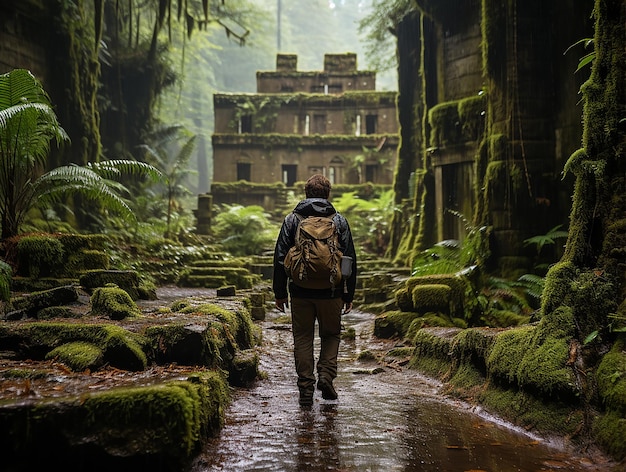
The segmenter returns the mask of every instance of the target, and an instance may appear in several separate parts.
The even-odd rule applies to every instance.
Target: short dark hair
[[[306,182],[305,187],[305,192],[306,198],[321,198],[328,199],[330,194],[331,184],[329,180],[324,176],[320,174],[315,174],[310,177]]]

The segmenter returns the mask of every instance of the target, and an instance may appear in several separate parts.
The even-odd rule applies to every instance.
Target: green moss
[[[159,454],[168,460],[179,461],[189,458],[193,453],[198,451],[202,440],[217,431],[223,423],[223,415],[228,399],[227,389],[223,377],[215,373],[199,373],[189,377],[188,381],[177,381],[162,385],[114,390],[91,395],[83,399],[83,408],[87,413],[84,429],[97,437],[100,443],[112,445],[120,441],[127,442],[130,437],[134,439],[124,447],[135,449],[134,453],[147,454]]]
[[[356,332],[354,328],[352,327],[347,327],[346,330],[341,333],[341,339],[347,341],[354,341],[356,337]]]
[[[79,317],[82,315],[76,315],[70,308],[63,306],[52,306],[50,307],[46,307],[42,309],[37,312],[37,319],[42,320],[58,318],[70,318]]]
[[[532,337],[535,329],[532,325],[508,330],[503,332],[498,335],[486,359],[486,363],[489,375],[508,384],[519,385],[518,373],[518,368],[524,356],[532,347]]]
[[[608,314],[617,312],[616,293],[616,289],[610,278],[606,277],[600,276],[594,271],[582,271],[574,281],[570,285],[569,303],[573,308],[574,316],[580,339],[584,339],[590,334],[595,331],[599,331],[608,325]]]
[[[483,314],[483,319],[486,325],[492,327],[509,327],[520,326],[529,323],[531,317],[527,315],[523,315],[513,311],[493,309]]]
[[[573,398],[579,395],[572,369],[566,365],[568,360],[569,350],[569,342],[565,339],[549,336],[540,343],[536,343],[523,356],[517,369],[517,377],[520,386],[540,392],[543,397],[548,398],[554,397]]]
[[[462,363],[456,367],[448,383],[454,388],[448,391],[448,393],[452,393],[461,398],[471,398],[473,401],[476,397],[477,393],[483,390],[485,385],[486,379],[483,372],[482,372],[470,363]]]
[[[427,327],[453,327],[454,324],[451,322],[448,316],[441,315],[434,313],[428,313],[424,316],[420,316],[413,319],[405,335],[405,339],[413,340],[417,332],[421,329]]]
[[[413,321],[421,315],[415,312],[389,311],[376,316],[374,323],[374,335],[380,338],[404,337]]]
[[[47,276],[54,273],[55,268],[62,265],[64,254],[63,246],[57,238],[50,236],[42,235],[44,236],[27,236],[20,239],[17,246],[18,255],[18,259],[20,266],[18,273],[35,278],[42,276]]]
[[[429,375],[433,375],[437,378],[442,379],[451,373],[451,359],[450,354],[452,350],[454,337],[460,330],[452,328],[433,328],[431,329],[422,329],[418,331],[413,339],[415,347],[409,366]]]
[[[376,358],[375,354],[371,351],[366,349],[367,350],[360,351],[357,356],[357,360],[365,361],[376,360]]]
[[[126,318],[137,317],[141,313],[134,301],[126,291],[116,286],[95,288],[90,300],[92,314],[106,316],[114,320],[121,320]]]
[[[408,312],[413,311],[413,304],[411,296],[409,292],[408,288],[404,287],[395,291],[394,295],[397,306],[402,311]]]
[[[82,372],[86,370],[96,370],[104,363],[104,356],[102,350],[98,347],[90,343],[82,341],[78,341],[59,346],[51,351],[46,355],[46,359],[56,360],[63,363],[75,372]]]
[[[105,361],[118,368],[135,371],[144,370],[147,364],[147,360],[140,343],[144,340],[141,337],[120,327],[108,324],[86,324],[47,322],[43,323],[37,322],[23,325],[16,330],[16,334],[24,339],[30,350],[26,355],[33,355],[35,359],[37,352],[42,351],[46,353],[61,345],[77,341],[85,341],[99,347],[104,353]]]
[[[133,300],[137,300],[139,296],[137,289],[139,285],[139,276],[136,271],[128,270],[109,270],[100,269],[96,270],[89,270],[80,276],[80,283],[85,289],[90,290],[100,287],[104,287],[109,284],[114,284],[128,293]]]
[[[429,311],[439,311],[449,314],[450,310],[451,296],[452,289],[448,285],[438,284],[425,284],[415,286],[411,291],[413,305],[416,311],[421,313]]]
[[[537,398],[523,390],[504,390],[491,386],[482,393],[479,398],[480,403],[489,411],[513,423],[530,430],[535,430],[543,434],[555,434],[565,437],[571,437],[582,427],[584,416],[582,409],[574,408],[566,402],[553,402]]]
[[[462,129],[463,138],[466,140],[476,140],[480,138],[484,131],[486,117],[487,101],[487,94],[481,93],[458,101],[458,114]]]
[[[439,103],[431,108],[428,113],[428,122],[431,128],[430,143],[431,147],[439,147],[457,143],[460,141],[461,131],[457,100]]]
[[[191,306],[189,300],[185,299],[180,299],[182,300],[177,300],[172,303],[170,307],[171,311],[175,312],[179,312]]]
[[[626,338],[622,335],[615,341],[610,352],[604,355],[596,373],[596,380],[600,397],[604,406],[610,411],[614,412],[622,417],[622,423],[626,428],[626,422],[623,417],[626,416]]]
[[[594,422],[593,427],[593,433],[596,441],[601,447],[605,451],[617,460],[623,460],[626,456],[626,418],[615,411],[610,411],[605,414],[597,417]]]
[[[565,300],[569,293],[571,284],[577,275],[578,271],[576,267],[572,262],[566,261],[562,261],[553,265],[549,270],[546,276],[543,293],[542,294],[541,314],[544,316],[558,307],[564,304]]]

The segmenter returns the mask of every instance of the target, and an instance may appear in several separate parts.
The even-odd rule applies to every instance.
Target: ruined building
[[[214,94],[215,131],[212,137],[214,170],[213,182],[245,181],[270,184],[281,182],[290,187],[316,173],[323,173],[335,184],[355,184],[369,182],[383,184],[392,184],[398,140],[398,123],[396,113],[396,93],[375,91],[376,72],[357,70],[357,54],[325,54],[323,71],[297,71],[297,55],[277,54],[276,71],[257,71],[257,94]]]

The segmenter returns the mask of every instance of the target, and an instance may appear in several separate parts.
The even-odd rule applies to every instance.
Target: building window
[[[313,93],[319,93],[323,94],[325,90],[325,86],[323,85],[313,85],[310,90],[312,94]]]
[[[314,115],[313,118],[313,131],[312,129],[313,134],[319,134],[321,135],[326,134],[326,115]]]
[[[328,176],[329,181],[333,184],[342,183],[342,171],[344,162],[342,158],[338,156],[334,156],[331,160],[329,165]]]
[[[293,186],[296,180],[297,174],[297,165],[282,165],[282,181],[285,185],[289,187]]]
[[[292,93],[294,90],[293,86],[287,85],[282,83],[280,89],[281,93]]]
[[[377,115],[366,115],[366,134],[375,134],[377,131]]]
[[[237,163],[237,180],[251,181],[251,164],[249,163],[245,163],[239,162],[241,163]]]
[[[355,136],[360,136],[361,134],[361,115],[357,114],[355,120]]]
[[[376,126],[378,123],[378,116],[374,115],[366,115],[365,118],[365,134],[376,134]]]
[[[246,133],[252,133],[252,115],[242,115],[239,119],[238,126],[238,130],[239,134]]]
[[[328,87],[328,93],[333,94],[338,94],[342,93],[343,89],[343,88],[342,84],[330,84]]]
[[[366,165],[365,168],[365,180],[366,182],[377,183],[378,165]]]

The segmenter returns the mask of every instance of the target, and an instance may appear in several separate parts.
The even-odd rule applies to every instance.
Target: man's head
[[[320,174],[315,174],[309,178],[306,182],[305,187],[305,192],[306,198],[321,198],[328,199],[330,194],[331,187],[331,183],[327,178]]]

